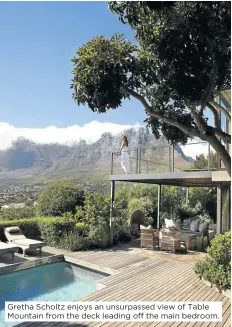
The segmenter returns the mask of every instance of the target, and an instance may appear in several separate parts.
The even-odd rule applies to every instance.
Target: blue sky
[[[72,75],[72,64],[70,60],[75,54],[77,48],[97,35],[111,36],[114,32],[120,32],[130,39],[133,39],[133,32],[128,25],[123,24],[109,11],[107,2],[0,2],[0,65],[1,69],[0,80],[0,120],[16,127],[39,128],[50,126],[64,127],[76,124],[82,125],[94,120],[102,122],[111,122],[121,124],[133,124],[137,122],[142,123],[145,117],[144,109],[134,100],[124,102],[122,108],[99,116],[86,107],[78,107],[72,99],[70,86]]]
[[[61,143],[69,143],[83,139],[91,141],[97,140],[104,132],[118,133],[138,123],[142,125],[146,116],[143,107],[136,100],[124,101],[122,107],[106,114],[96,114],[86,107],[78,107],[72,99],[72,91],[70,87],[72,76],[72,66],[71,59],[76,53],[77,48],[97,35],[111,36],[117,32],[123,33],[128,39],[133,40],[135,35],[128,25],[124,25],[118,20],[118,16],[112,14],[108,8],[108,2],[0,2],[0,65],[1,69],[0,78],[0,150],[9,147],[12,141],[22,136],[40,143],[56,142]]]

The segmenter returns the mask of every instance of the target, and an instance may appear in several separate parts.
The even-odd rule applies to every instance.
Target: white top
[[[124,152],[128,152],[128,147],[124,146],[126,147],[123,147],[121,151]]]

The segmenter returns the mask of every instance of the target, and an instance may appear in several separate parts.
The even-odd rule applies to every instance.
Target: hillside
[[[4,151],[0,151],[0,179],[42,179],[65,178],[96,179],[108,179],[111,163],[111,152],[119,152],[121,140],[121,134],[114,136],[108,133],[102,136],[97,142],[88,145],[84,140],[71,146],[56,144],[38,144],[22,138],[13,143],[11,148]],[[131,152],[133,172],[135,168],[136,149],[143,149],[141,153],[142,160],[141,163],[141,171],[151,171],[166,170],[169,163],[169,152],[167,140],[163,137],[157,141],[147,128],[138,128],[125,131],[128,138]],[[175,149],[175,166],[181,168],[189,166],[193,159],[185,156],[181,148],[177,146]],[[114,156],[114,171],[123,173],[120,164],[120,159],[119,154]],[[158,163],[162,165],[160,169]]]

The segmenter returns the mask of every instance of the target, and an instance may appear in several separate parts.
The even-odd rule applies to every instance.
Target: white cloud
[[[85,140],[87,143],[91,143],[97,141],[103,134],[108,132],[113,135],[117,135],[125,130],[132,128],[138,128],[142,126],[138,123],[134,125],[124,125],[111,123],[107,122],[102,122],[92,121],[82,126],[75,125],[64,128],[59,128],[55,126],[50,126],[43,128],[18,128],[4,122],[0,122],[0,150],[4,150],[10,147],[13,141],[17,140],[19,137],[23,137],[36,143],[45,144],[54,143],[70,145],[81,140]],[[197,155],[202,154],[208,155],[208,145],[203,143],[201,144],[189,144],[181,147],[185,155],[191,157],[195,159]],[[194,140],[191,142],[197,142],[200,140]]]
[[[133,127],[137,128],[141,126],[139,123],[132,125],[123,125],[106,122],[101,122],[93,121],[81,126],[75,125],[64,128],[59,128],[55,126],[51,126],[44,128],[18,128],[8,124],[4,122],[0,122],[0,150],[4,150],[10,147],[13,141],[17,140],[19,137],[23,137],[36,143],[45,144],[54,143],[70,145],[81,140],[85,140],[86,142],[91,143],[96,141],[105,133],[109,132],[113,135],[116,135],[124,131]]]
[[[196,159],[196,156],[202,154],[203,154],[206,156],[207,156],[209,151],[208,144],[209,143],[195,143],[197,142],[201,142],[201,140],[193,140],[193,141],[186,145],[181,147],[185,155],[188,156],[193,157],[191,158]],[[210,151],[214,152],[214,151],[211,146],[210,149]],[[192,143],[194,144],[191,144]]]

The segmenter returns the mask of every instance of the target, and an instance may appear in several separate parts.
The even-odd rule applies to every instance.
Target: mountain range
[[[39,144],[20,137],[17,141],[13,142],[11,147],[6,150],[0,152],[0,179],[8,178],[13,179],[38,178],[45,179],[64,178],[73,177],[83,179],[107,179],[110,173],[111,165],[112,152],[117,152],[114,156],[114,173],[123,173],[120,164],[120,156],[119,152],[121,140],[121,134],[114,136],[109,133],[105,133],[99,140],[94,143],[89,144],[85,141],[81,141],[70,146],[58,144]],[[132,171],[135,171],[136,159],[136,150],[141,148],[141,171],[154,171],[157,169],[167,170],[169,163],[169,145],[167,140],[163,137],[157,140],[148,128],[141,127],[135,128],[125,131],[129,141],[129,145],[132,163]],[[175,146],[174,154],[175,160],[175,166],[179,168],[186,168],[194,161],[191,157],[187,157],[179,146]]]

